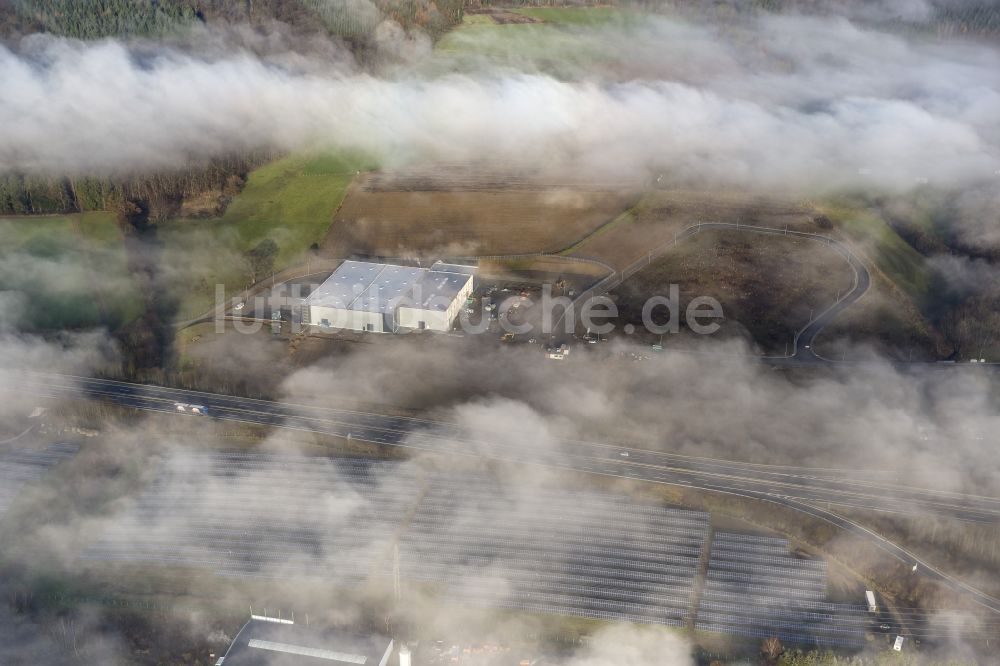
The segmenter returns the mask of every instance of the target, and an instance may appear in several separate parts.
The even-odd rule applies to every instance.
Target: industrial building
[[[376,635],[357,635],[328,629],[324,630],[295,624],[293,621],[254,615],[241,630],[224,655],[216,661],[216,666],[292,666],[323,663],[345,666],[387,666],[393,651],[394,643],[390,638]]]
[[[304,300],[303,322],[323,330],[345,330],[395,333],[402,329],[449,331],[473,288],[474,267],[437,262],[428,269],[424,268],[348,260],[340,265],[335,272]]]

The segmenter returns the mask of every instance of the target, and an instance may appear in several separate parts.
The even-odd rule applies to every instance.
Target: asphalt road
[[[350,438],[360,441],[424,450],[436,453],[466,455],[532,463],[596,473],[612,473],[651,481],[733,491],[749,491],[824,505],[907,514],[928,513],[975,522],[1000,522],[1000,499],[928,489],[908,487],[894,473],[875,470],[838,470],[766,465],[695,457],[633,448],[613,443],[563,439],[547,449],[536,448],[528,431],[522,439],[505,432],[501,438],[491,431],[462,428],[449,423],[336,408],[274,402],[240,397],[98,379],[55,375],[34,375],[21,385],[24,390],[55,397],[84,393],[88,396],[139,409],[177,413],[176,403],[205,405],[213,418],[308,431]]]
[[[863,263],[844,245],[836,241],[829,241],[830,246],[838,249],[848,262],[854,271],[855,277],[853,289],[814,319],[795,335],[793,357],[811,362],[829,360],[818,355],[814,349],[814,342],[816,337],[837,315],[860,299],[869,289],[871,282],[870,273]]]
[[[908,566],[917,564],[919,573],[968,595],[987,608],[1000,613],[1000,601],[938,571],[895,544],[833,512],[835,507],[905,513],[928,513],[975,522],[1000,522],[1000,499],[903,486],[880,472],[785,467],[716,460],[631,448],[609,443],[558,439],[553,446],[539,449],[527,432],[524,438],[462,428],[454,424],[351,410],[286,403],[91,378],[32,373],[19,387],[24,392],[53,398],[85,396],[143,410],[166,412],[193,418],[215,418],[334,435],[355,440],[449,455],[465,455],[693,488],[765,501],[813,516],[866,539]],[[209,417],[177,411],[176,402],[207,406]]]

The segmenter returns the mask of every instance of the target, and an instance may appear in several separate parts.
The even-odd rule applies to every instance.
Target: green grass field
[[[557,25],[584,26],[625,25],[636,25],[640,23],[643,14],[612,7],[535,7],[514,10],[515,12],[538,20]]]
[[[841,353],[838,341],[870,342],[885,355],[902,360],[933,360],[946,355],[951,351],[934,324],[931,310],[936,299],[937,277],[922,255],[901,237],[879,213],[862,202],[847,198],[833,202],[824,209],[836,226],[867,258],[873,269],[872,290],[862,300],[840,316],[818,338],[816,344],[819,352],[834,357]]]
[[[23,293],[22,307],[15,315],[23,327],[36,330],[77,329],[102,326],[113,330],[136,318],[142,311],[141,299],[130,279],[120,230],[112,213],[91,212],[76,215],[0,218],[0,289]]]
[[[360,158],[352,159],[329,155],[315,157],[295,156],[279,160],[259,168],[250,174],[245,189],[231,202],[222,218],[205,221],[176,221],[168,224],[168,230],[181,229],[189,224],[214,230],[221,236],[233,236],[239,251],[246,251],[265,238],[272,238],[279,246],[278,266],[286,265],[314,243],[322,240],[332,219],[332,215],[342,200],[351,181],[358,170],[370,167]]]
[[[908,295],[922,311],[926,306],[926,301],[932,285],[933,276],[926,266],[925,258],[903,239],[896,232],[883,218],[873,212],[855,209],[836,209],[832,211],[831,217],[848,237],[861,247],[867,249],[871,258],[882,272]]]
[[[461,26],[444,36],[437,44],[434,57],[430,58],[426,66],[432,72],[473,70],[484,64],[515,67],[529,71],[536,70],[561,78],[572,78],[591,70],[596,66],[622,64],[622,55],[599,29],[615,28],[626,30],[639,25],[639,14],[611,8],[532,8],[515,11],[540,22],[519,24],[497,24],[485,15],[467,15]]]
[[[475,25],[495,25],[495,23],[489,15],[477,14],[465,14],[461,26],[465,27]]]
[[[275,241],[279,250],[274,267],[276,272],[299,261],[312,245],[322,241],[351,182],[358,171],[372,168],[370,161],[359,155],[297,155],[278,160],[254,170],[249,176],[245,188],[231,203],[222,217],[208,220],[173,220],[161,225],[160,234],[168,253],[176,257],[193,256],[210,248],[216,260],[201,263],[189,278],[180,299],[179,319],[186,319],[204,312],[213,305],[215,283],[225,284],[229,293],[246,287],[248,275],[241,257],[266,237]]]
[[[121,232],[112,214],[104,212],[87,212],[75,215],[60,215],[0,218],[0,223],[3,227],[4,240],[17,245],[39,238],[48,238],[60,242],[66,242],[75,234],[71,233],[78,229],[82,237],[99,242],[117,245],[121,243]]]

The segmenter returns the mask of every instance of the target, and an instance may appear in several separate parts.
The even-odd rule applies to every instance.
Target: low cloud
[[[425,158],[469,161],[486,155],[511,164],[554,163],[598,174],[667,174],[676,181],[777,189],[828,189],[852,185],[906,188],[924,179],[946,186],[992,180],[1000,169],[1000,135],[993,120],[1000,115],[1000,55],[988,46],[956,43],[925,44],[861,27],[840,18],[764,17],[733,33],[656,17],[636,28],[614,25],[595,35],[637,57],[619,76],[607,72],[557,79],[544,72],[543,53],[498,70],[485,62],[464,74],[425,75],[414,69],[383,78],[308,59],[279,62],[242,49],[210,53],[167,47],[137,51],[114,41],[87,44],[39,36],[24,39],[18,51],[0,49],[0,70],[8,93],[0,103],[0,121],[8,130],[0,147],[0,170],[36,172],[123,172],[180,167],[190,158],[261,147],[294,150],[312,145],[366,149],[387,164]],[[378,34],[396,42],[403,36],[388,27]],[[669,36],[676,39],[664,53],[656,50]]]
[[[689,666],[695,663],[691,655],[691,648],[684,639],[677,635],[662,630],[628,626],[612,626],[596,633],[588,643],[587,647],[581,650],[568,662],[567,666],[650,666],[654,664],[662,666]]]
[[[414,409],[433,408],[430,417],[459,423],[514,453],[522,449],[555,456],[573,446],[567,437],[591,437],[608,441],[634,440],[650,449],[740,460],[842,468],[871,472],[896,470],[907,483],[996,495],[997,462],[985,442],[971,433],[997,431],[995,378],[954,368],[936,373],[905,375],[877,363],[819,375],[787,376],[750,361],[669,354],[641,363],[589,356],[582,348],[567,362],[542,364],[536,347],[451,347],[474,343],[452,340],[429,347],[426,339],[382,338],[372,344],[354,345],[345,353],[290,376],[280,397],[297,402],[319,398],[323,405],[356,405],[360,399]],[[288,581],[306,571],[346,573],[350,561],[364,563],[355,570],[366,575],[375,559],[387,564],[389,536],[401,513],[373,497],[386,493],[417,497],[415,478],[442,470],[442,461],[419,455],[407,462],[386,463],[357,487],[334,473],[321,473],[327,462],[269,469],[208,463],[205,447],[230,448],[233,440],[219,438],[212,421],[151,415],[129,426],[110,426],[98,441],[88,442],[58,485],[46,486],[7,520],[5,529],[19,529],[20,547],[8,555],[39,565],[32,553],[66,573],[90,571],[78,556],[101,538],[118,538],[126,553],[160,555],[181,544],[225,548],[204,529],[226,528],[232,554],[222,552],[221,559],[258,565],[264,597],[268,576]],[[482,526],[497,514],[531,517],[532,492],[564,487],[561,475],[534,466],[505,469],[462,457],[458,477],[474,484],[478,473],[496,476],[496,489],[451,505],[447,525]],[[690,665],[689,645],[662,628],[614,627],[598,633],[569,662],[573,666]],[[408,586],[405,617],[430,618],[454,634],[479,631],[462,612],[441,611],[440,598]],[[315,451],[307,437],[275,431],[256,450],[281,457]],[[484,566],[479,572],[452,582],[454,588],[487,586],[502,599],[512,589],[502,570]],[[278,604],[297,609],[325,608],[328,601],[315,591],[283,585]],[[355,623],[364,613],[363,594],[358,604],[344,602],[324,620]],[[236,582],[221,595],[234,608],[247,604],[247,590]],[[496,632],[532,631],[512,621],[495,625]],[[31,647],[39,635],[29,633],[13,639]],[[216,555],[206,551],[191,551],[210,563]],[[454,367],[457,352],[469,362]],[[323,492],[308,491],[313,482],[324,486]],[[131,545],[153,542],[152,549]]]
[[[952,368],[904,373],[878,361],[803,377],[778,372],[751,359],[732,356],[747,352],[739,343],[715,346],[718,355],[671,353],[643,362],[630,362],[615,354],[607,362],[589,358],[583,348],[568,363],[541,362],[538,348],[498,348],[486,341],[463,350],[461,367],[453,363],[454,350],[399,340],[372,348],[367,345],[293,374],[285,383],[285,394],[293,401],[322,399],[357,404],[386,404],[413,410],[432,409],[449,420],[480,428],[488,440],[505,440],[548,450],[561,438],[592,437],[613,441],[631,439],[656,450],[745,461],[854,469],[860,459],[872,470],[898,469],[912,482],[948,490],[999,493],[1000,470],[981,437],[997,428],[995,377],[989,372]],[[633,351],[631,344],[611,342],[613,351]]]

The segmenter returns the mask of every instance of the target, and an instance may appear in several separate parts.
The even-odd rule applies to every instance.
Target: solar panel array
[[[718,532],[713,537],[708,569],[697,614],[696,629],[755,638],[777,637],[784,642],[824,647],[859,648],[863,646],[865,629],[869,621],[865,606],[826,603],[827,570],[825,561],[796,558],[790,553],[788,541],[781,538]]]
[[[78,447],[72,444],[54,444],[40,450],[11,450],[0,453],[0,515],[4,514],[26,485],[40,479],[51,467],[76,454]]]
[[[399,543],[401,577],[407,582],[439,584],[446,599],[470,605],[683,627],[689,620],[710,519],[706,513],[637,503],[628,497],[606,493],[502,484],[492,477],[473,475],[423,475],[413,465],[357,459],[336,459],[240,453],[201,453],[171,460],[137,502],[133,511],[86,550],[85,559],[199,567],[237,578],[317,579],[352,584],[373,573],[391,574],[393,544]],[[719,532],[713,537],[707,572],[694,619],[697,629],[756,638],[775,636],[786,642],[831,647],[860,647],[869,621],[865,607],[826,602],[826,562],[798,558],[790,554],[787,539]]]
[[[351,583],[368,575],[374,562],[385,558],[399,527],[418,494],[419,479],[397,463],[355,459],[336,459],[239,453],[216,453],[185,456],[170,461],[143,495],[129,517],[108,531],[85,551],[84,559],[206,567],[226,576],[254,578],[302,578]]]
[[[518,493],[488,477],[434,477],[400,544],[401,577],[407,580],[443,583],[447,597],[468,604],[548,613],[681,626],[689,616],[699,560],[708,532],[708,514],[639,504],[623,496],[529,487]]]

